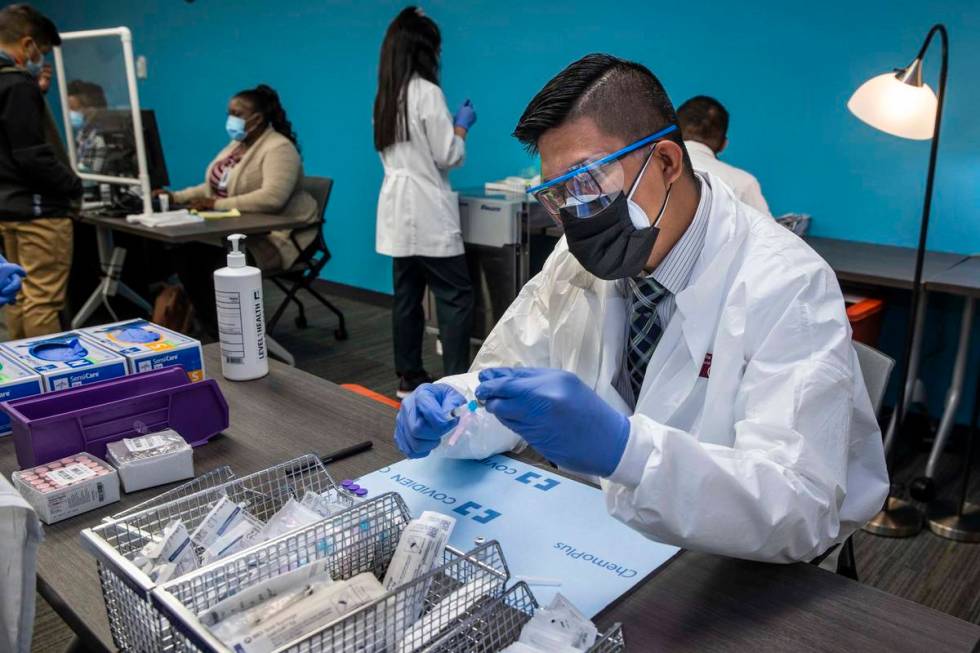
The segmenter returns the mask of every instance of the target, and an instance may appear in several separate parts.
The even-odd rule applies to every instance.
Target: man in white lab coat
[[[690,156],[694,170],[710,173],[718,177],[733,190],[735,197],[764,214],[769,215],[770,211],[758,181],[752,174],[719,159],[718,155],[728,146],[727,134],[729,122],[729,113],[718,100],[707,96],[696,96],[683,103],[676,111],[685,146]]]
[[[811,561],[841,542],[881,508],[888,488],[881,438],[852,344],[842,296],[832,269],[799,238],[739,200],[715,175],[694,173],[676,125],[675,111],[659,81],[643,66],[606,55],[589,55],[566,68],[531,100],[514,134],[541,155],[543,184],[531,191],[563,225],[566,233],[540,273],[527,284],[488,337],[469,373],[422,386],[402,403],[394,439],[405,454],[418,458],[434,451],[450,457],[476,458],[529,445],[565,470],[599,477],[610,514],[654,539],[691,549],[771,562]],[[457,420],[447,413],[474,395],[487,410],[452,446],[445,437]]]

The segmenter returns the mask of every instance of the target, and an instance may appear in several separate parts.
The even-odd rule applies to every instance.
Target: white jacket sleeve
[[[443,378],[438,382],[451,385],[467,397],[472,397],[479,383],[478,374],[480,370],[493,367],[545,367],[549,365],[551,326],[549,322],[549,296],[557,270],[570,255],[562,240],[546,262],[541,272],[527,283],[487,337],[468,373]],[[451,458],[482,459],[501,452],[523,448],[526,444],[519,436],[504,426],[494,417],[484,411],[481,419],[459,438],[454,446],[449,446],[445,440],[435,451]]]
[[[734,446],[712,445],[712,433],[701,433],[698,438],[642,415],[633,415],[627,450],[613,475],[602,483],[610,513],[632,527],[659,541],[701,551],[772,562],[809,561],[849,534],[841,532],[839,511],[846,493],[847,459],[854,384],[849,331],[840,292],[828,292],[829,272],[818,274],[787,300],[769,302],[782,314],[768,317],[764,306],[745,306],[745,332],[761,334],[746,341],[746,363],[734,402]]]
[[[455,134],[453,122],[443,93],[438,85],[426,83],[420,88],[419,107],[419,117],[433,160],[438,168],[445,170],[461,166],[464,162],[465,154],[465,141]]]

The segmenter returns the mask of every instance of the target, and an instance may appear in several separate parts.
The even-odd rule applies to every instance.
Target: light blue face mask
[[[73,129],[78,130],[82,128],[84,124],[85,120],[84,115],[80,112],[72,110],[69,113],[70,122]]]
[[[246,138],[245,120],[237,116],[229,115],[226,121],[226,130],[230,139],[237,141],[242,141]]]
[[[25,61],[24,67],[30,75],[36,78],[40,76],[43,70],[44,64],[44,57],[42,52],[40,59],[36,62],[29,58]]]

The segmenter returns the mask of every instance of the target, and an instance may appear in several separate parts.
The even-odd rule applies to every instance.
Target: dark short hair
[[[606,54],[590,54],[571,64],[548,82],[531,100],[518,122],[513,134],[531,153],[536,153],[538,141],[545,132],[567,121],[589,116],[603,132],[632,142],[658,131],[676,122],[676,114],[666,91],[655,75],[643,65]],[[665,138],[676,142],[684,150],[680,134],[676,131]],[[685,151],[685,161],[689,170],[690,163]]]
[[[700,95],[689,99],[680,106],[677,113],[684,138],[701,142],[718,151],[724,146],[729,123],[729,113],[719,101],[709,96]]]
[[[12,43],[26,36],[30,36],[42,47],[61,46],[61,39],[57,29],[52,21],[28,4],[12,4],[0,10],[0,42]]]
[[[78,98],[82,105],[88,108],[98,109],[107,107],[107,100],[103,88],[98,84],[81,80],[71,80],[67,85],[67,94]]]

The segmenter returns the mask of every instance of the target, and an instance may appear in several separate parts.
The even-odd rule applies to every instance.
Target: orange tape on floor
[[[363,396],[396,409],[400,409],[400,401],[396,400],[373,391],[363,386],[356,384],[341,384],[341,387],[356,394]]]

